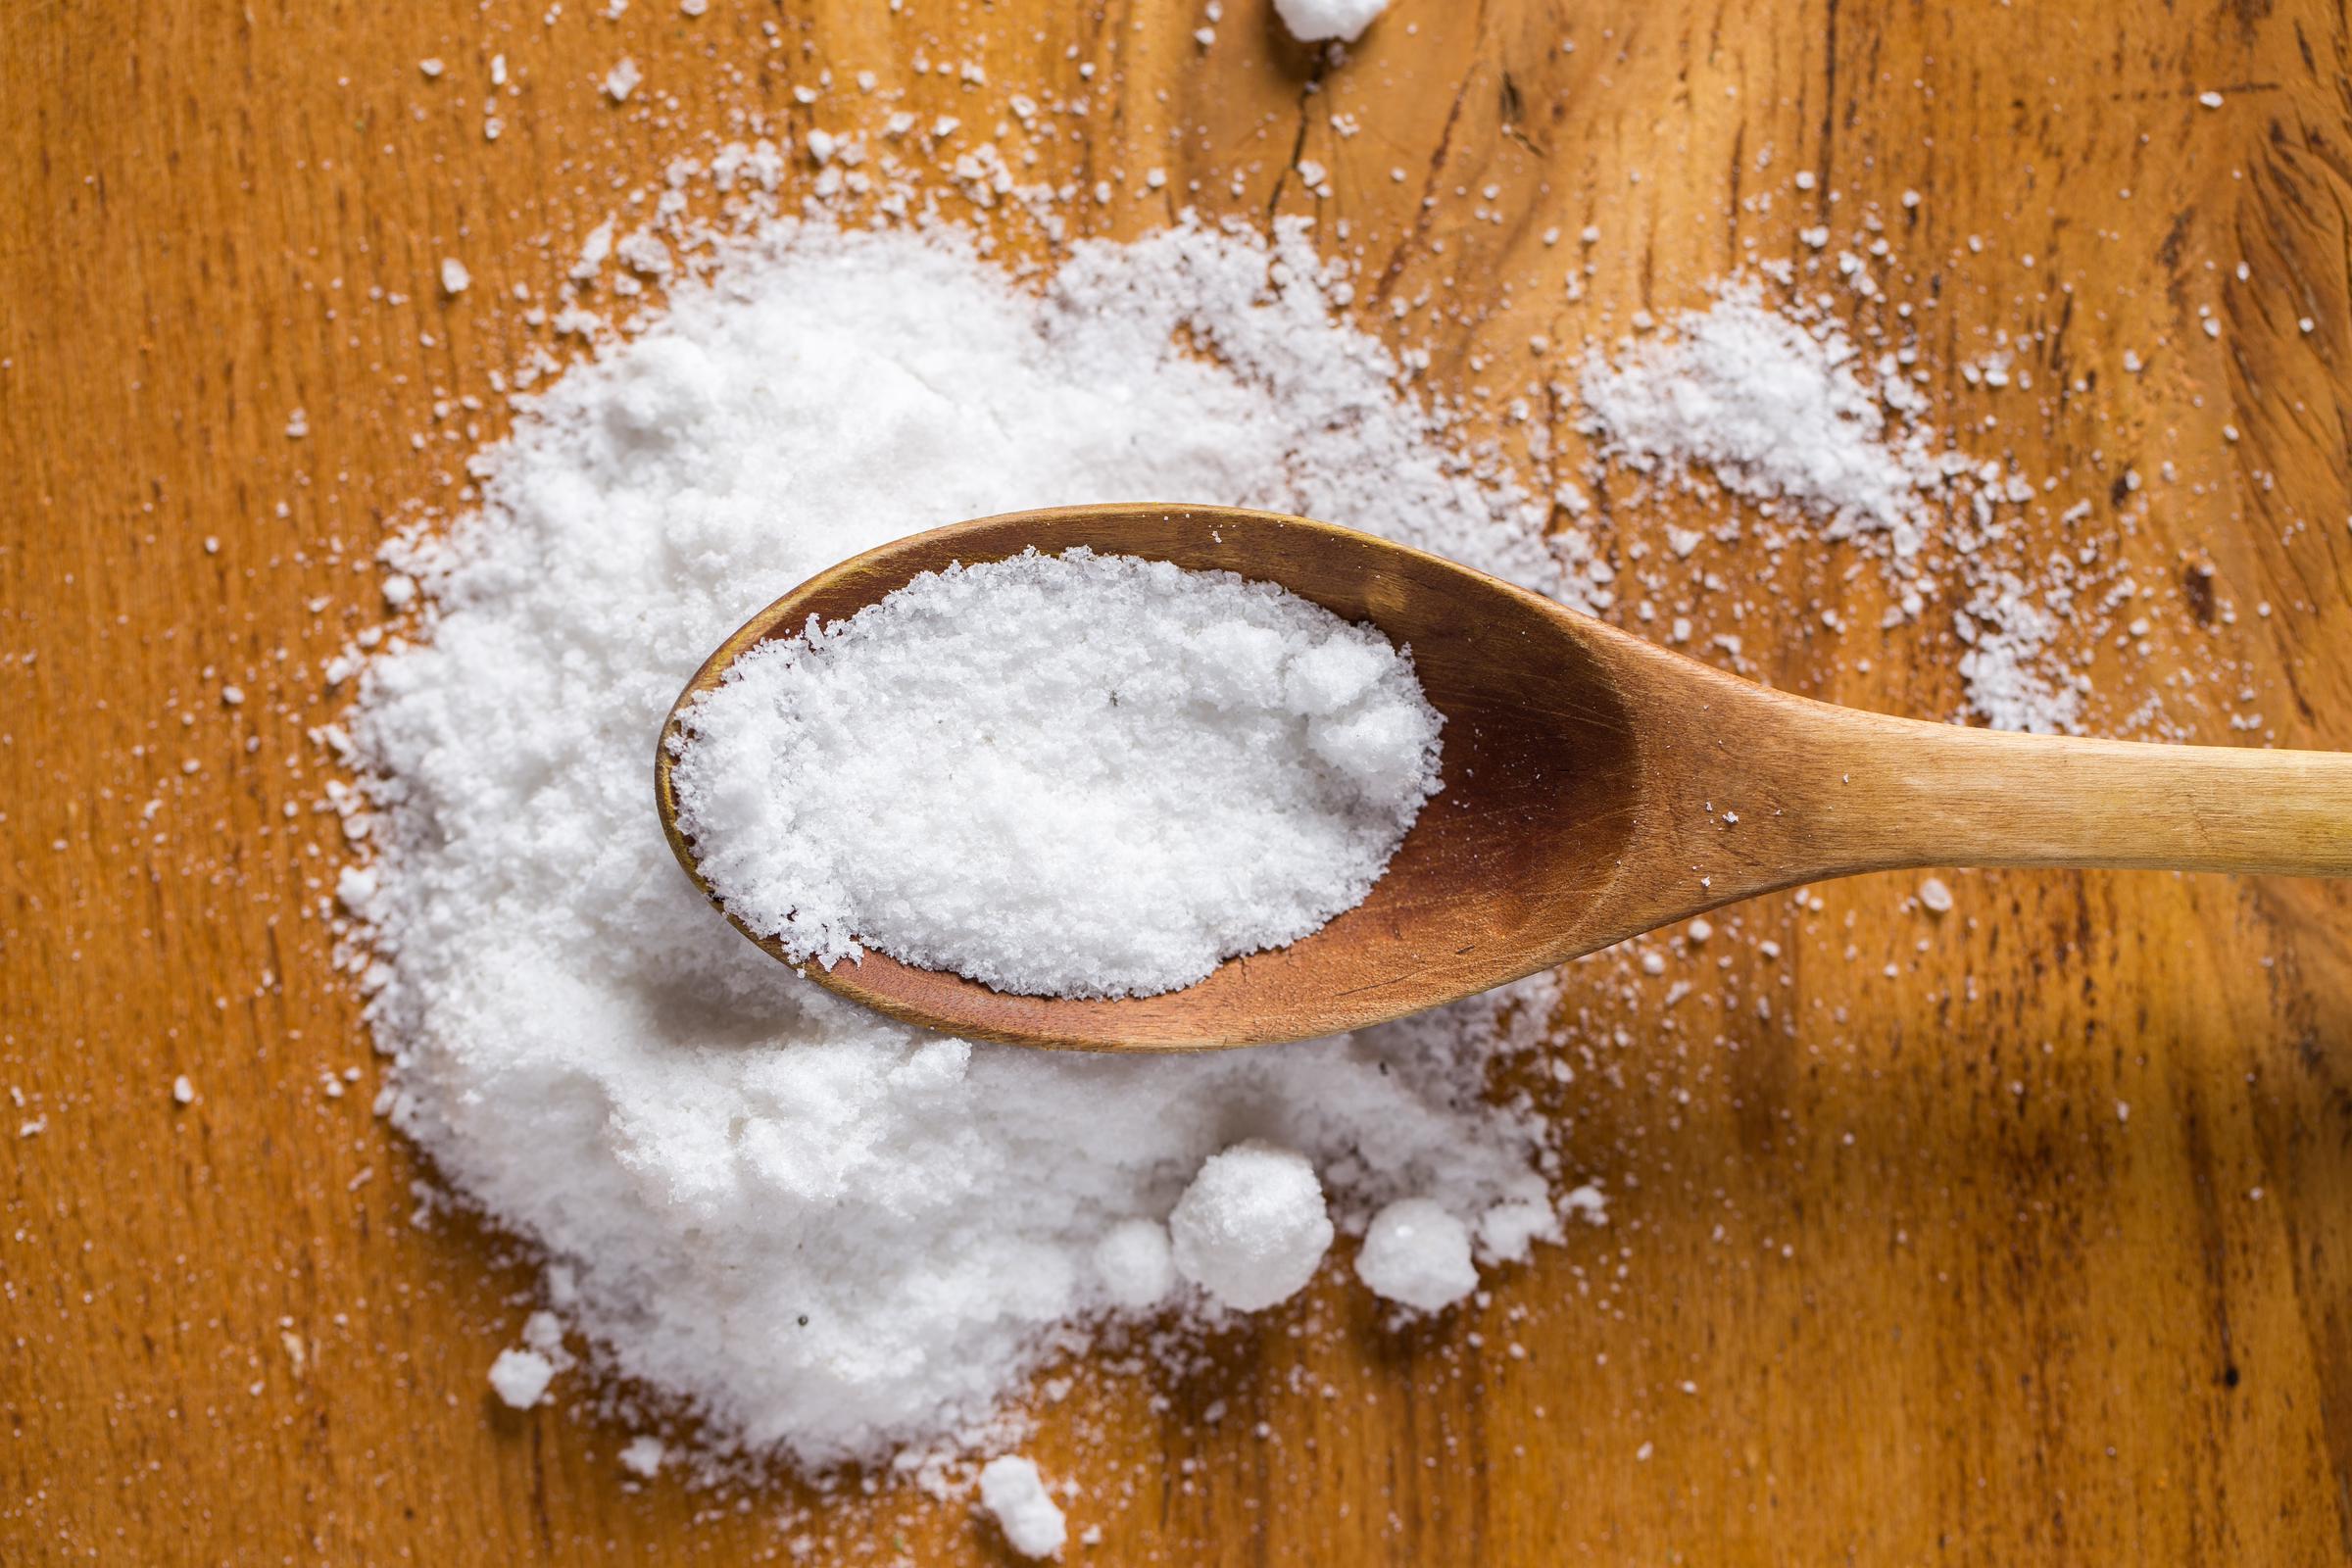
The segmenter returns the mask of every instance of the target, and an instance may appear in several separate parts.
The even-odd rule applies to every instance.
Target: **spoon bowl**
[[[927,571],[1082,546],[1272,582],[1409,648],[1427,699],[1444,716],[1442,783],[1365,901],[1288,948],[1231,958],[1199,983],[1154,997],[1103,1000],[1015,996],[868,950],[861,960],[802,968],[812,981],[901,1020],[970,1039],[1092,1050],[1185,1051],[1290,1041],[1351,1030],[1461,998],[1733,901],[1828,876],[1920,864],[2112,865],[2352,874],[2352,757],[2158,746],[2004,734],[1868,714],[1763,689],[1456,563],[1345,527],[1275,513],[1125,503],[1008,514],[904,537],[823,571],[754,616],[714,652],[681,693],[657,746],[656,798],[673,853],[708,896],[692,844],[679,830],[671,765],[683,710],[755,645],[854,614]],[[779,944],[734,923],[780,960]]]

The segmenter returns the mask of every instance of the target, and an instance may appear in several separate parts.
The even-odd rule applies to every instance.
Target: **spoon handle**
[[[2118,742],[1998,732],[1818,709],[1806,724],[1816,764],[1802,789],[1817,847],[1847,869],[1941,865],[2147,868],[2295,875],[2352,876],[2352,754]]]

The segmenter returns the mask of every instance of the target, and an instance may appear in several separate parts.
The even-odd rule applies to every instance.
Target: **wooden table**
[[[2094,724],[2162,718],[2206,741],[2352,747],[2347,229],[2352,220],[2352,45],[2341,9],[2313,3],[1905,6],[1404,0],[1342,68],[1317,67],[1252,0],[1229,0],[1207,47],[1199,5],[711,1],[508,5],[94,0],[19,6],[0,34],[0,1086],[17,1097],[0,1193],[0,1562],[738,1560],[785,1554],[779,1515],[813,1506],[825,1560],[994,1561],[994,1539],[959,1508],[894,1492],[874,1500],[619,1484],[620,1428],[578,1413],[494,1409],[482,1374],[527,1307],[515,1248],[458,1219],[411,1225],[421,1164],[369,1111],[377,1072],[318,913],[340,853],[310,727],[336,712],[321,666],[375,612],[371,551],[409,502],[448,500],[465,455],[503,425],[489,378],[543,341],[501,297],[554,287],[581,235],[668,159],[760,115],[792,129],[870,122],[895,106],[1010,123],[1004,96],[1092,94],[1085,134],[1037,139],[1038,173],[1124,182],[1076,226],[1140,233],[1191,193],[1210,213],[1315,213],[1377,302],[1432,290],[1463,311],[1412,320],[1440,389],[1515,384],[1540,332],[1558,364],[1749,262],[1808,257],[1800,229],[1885,221],[1884,301],[1810,279],[1859,330],[1918,324],[1937,418],[2051,488],[2027,514],[2033,544],[2129,569],[2150,629],[2089,650]],[[2145,875],[1952,875],[1957,908],[1936,918],[1886,876],[1747,906],[1656,980],[1615,957],[1572,970],[1573,1163],[1614,1193],[1609,1221],[1498,1281],[1491,1303],[1398,1334],[1339,1282],[1224,1343],[1218,1371],[1162,1388],[1084,1367],[1030,1451],[1081,1484],[1093,1562],[2330,1562],[2352,1540],[2352,909],[2334,887]],[[1959,711],[1950,615],[1878,633],[1879,576],[1821,547],[1765,560],[1731,547],[1689,613],[1774,683],[1899,711]],[[1718,503],[1618,505],[1598,534],[1615,562]],[[1999,330],[2016,365],[2007,388],[1967,381]],[[440,257],[463,256],[476,282],[455,307],[434,286]],[[626,55],[646,78],[617,108],[597,84]],[[1290,170],[1299,156],[1329,169],[1327,199]],[[985,86],[913,63],[979,64]],[[1302,1362],[1336,1396],[1289,1392]]]

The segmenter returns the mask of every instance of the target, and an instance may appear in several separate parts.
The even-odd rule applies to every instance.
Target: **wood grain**
[[[1859,329],[1915,334],[1936,416],[2051,486],[2019,525],[2033,549],[2131,576],[2149,630],[2077,647],[2104,727],[2161,714],[2202,741],[2352,747],[2346,207],[2352,50],[2340,9],[2308,2],[1969,6],[1406,0],[1338,68],[1288,43],[1257,0],[1229,0],[1206,48],[1194,6],[859,3],[492,7],[100,0],[21,6],[0,34],[0,1084],[23,1102],[0,1193],[0,1561],[652,1561],[785,1557],[795,1516],[822,1533],[813,1560],[1001,1561],[977,1523],[924,1497],[620,1486],[617,1422],[491,1408],[481,1375],[528,1304],[513,1248],[458,1218],[412,1225],[418,1161],[368,1113],[376,1072],[318,913],[338,854],[312,727],[337,711],[323,663],[377,613],[370,552],[413,502],[455,502],[466,454],[503,425],[490,381],[545,339],[497,298],[557,285],[578,237],[673,156],[749,129],[955,112],[1111,202],[1068,211],[1090,232],[1140,233],[1187,200],[1219,215],[1308,214],[1363,270],[1360,315],[1433,353],[1428,378],[1507,444],[1528,439],[1504,408],[1541,334],[1558,363],[1747,264],[1815,257],[1799,230],[1880,217],[1884,299],[1804,277]],[[1558,1061],[1528,1086],[1576,1121],[1574,1169],[1610,1187],[1612,1215],[1445,1323],[1394,1332],[1339,1281],[1221,1343],[1207,1371],[1160,1384],[1086,1363],[1031,1451],[1081,1486],[1100,1562],[2335,1562],[2352,1544],[2352,908],[2333,886],[2171,875],[1996,873],[1952,879],[1958,906],[1933,917],[1900,875],[1760,899],[1664,949],[1660,977],[1614,954],[1573,967]],[[1683,590],[1656,571],[1668,526],[1718,524],[1719,506],[1611,487],[1595,537],[1621,574],[1620,615],[1686,614],[1712,655],[1782,687],[1899,713],[1958,710],[1951,617],[1877,632],[1885,588],[1836,551],[1708,542],[1719,586]],[[1089,98],[1089,113],[1022,133],[1003,106],[1007,92]],[[595,84],[625,54],[647,82],[618,108]],[[491,56],[505,56],[498,140],[482,135]],[[477,281],[450,304],[432,278],[452,254]],[[1960,369],[2010,354],[2005,389]],[[985,86],[913,65],[975,62]]]

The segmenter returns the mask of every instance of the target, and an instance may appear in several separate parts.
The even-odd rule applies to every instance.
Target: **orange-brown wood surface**
[[[783,1555],[806,1529],[812,1560],[1001,1561],[968,1510],[902,1491],[820,1497],[786,1477],[719,1492],[621,1482],[622,1428],[572,1402],[520,1415],[493,1406],[482,1374],[530,1302],[518,1248],[463,1218],[411,1224],[425,1165],[369,1111],[377,1071],[319,910],[342,852],[310,728],[339,710],[322,665],[379,612],[371,553],[407,506],[454,497],[466,455],[504,426],[490,378],[548,340],[505,296],[554,291],[581,235],[676,156],[754,129],[866,124],[901,107],[988,128],[1023,175],[1114,187],[1065,208],[1075,231],[1142,233],[1188,201],[1215,214],[1315,213],[1325,249],[1359,263],[1361,318],[1433,353],[1430,381],[1497,430],[1544,337],[1547,375],[1747,264],[1786,262],[1862,334],[1915,335],[1936,419],[2047,487],[2017,523],[2033,548],[2132,578],[2145,633],[2059,638],[2092,681],[2091,725],[2225,743],[2352,747],[2352,501],[2345,421],[2352,46],[2340,9],[2316,3],[1915,5],[1405,0],[1338,67],[1289,43],[1260,0],[1228,0],[1205,47],[1197,4],[820,3],[416,4],[96,0],[13,7],[0,29],[0,1562],[737,1561]],[[1307,1298],[1218,1340],[1213,1368],[1177,1379],[1081,1363],[1029,1451],[1079,1486],[1072,1560],[1113,1562],[2341,1562],[2352,1545],[2352,906],[2336,886],[2163,874],[1952,874],[1953,910],[1923,910],[1906,874],[1765,898],[1661,946],[1662,976],[1611,954],[1571,968],[1558,1052],[1574,1082],[1537,1075],[1611,1210],[1453,1316],[1396,1331],[1336,1265]],[[1650,593],[1719,661],[1782,687],[1897,712],[1960,710],[1949,607],[1881,633],[1882,578],[1839,548],[1709,540],[1691,571],[1651,581],[1668,529],[1729,514],[1703,496],[1637,505],[1613,484],[1596,526],[1630,626]],[[1834,257],[1877,234],[1880,299],[1839,284]],[[1091,103],[1023,128],[1009,94]],[[646,80],[617,106],[597,84],[626,55]],[[454,254],[475,286],[444,301],[434,269]],[[2007,353],[2006,387],[1961,372]]]

